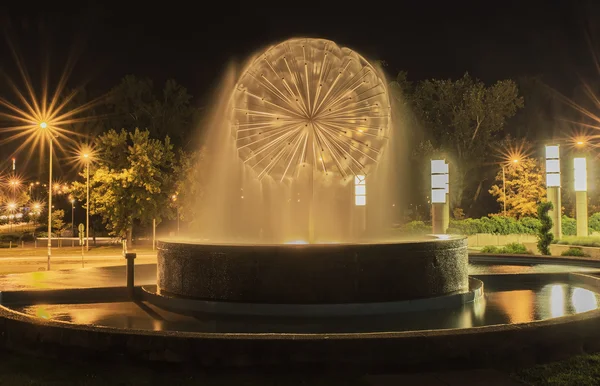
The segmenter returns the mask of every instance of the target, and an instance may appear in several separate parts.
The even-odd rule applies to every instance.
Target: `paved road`
[[[51,257],[51,270],[59,270],[78,269],[84,267],[91,267],[114,266],[125,265],[126,261],[120,254],[97,255],[85,256],[82,263],[81,255],[72,254],[74,255],[60,255]],[[13,257],[0,257],[0,274],[8,274],[29,272],[36,271],[45,271],[47,267],[47,256],[15,256]],[[156,262],[156,255],[151,253],[143,253],[137,255],[136,264],[148,264]]]

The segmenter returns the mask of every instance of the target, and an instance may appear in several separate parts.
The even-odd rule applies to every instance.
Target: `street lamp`
[[[180,206],[176,203],[178,197],[177,194],[173,194],[175,195],[172,195],[172,199],[176,207],[177,215],[177,236],[179,236],[180,230]]]
[[[47,270],[50,270],[51,251],[52,229],[52,167],[53,147],[52,134],[49,129],[47,133],[49,148],[49,165],[48,200],[48,225],[47,248],[48,248],[47,255]],[[48,129],[48,123],[42,120],[39,124],[39,128],[42,130]]]
[[[74,215],[75,205],[74,207],[75,199],[72,197],[70,197],[70,201],[72,205],[72,225],[71,229],[72,237],[72,247],[74,247],[75,228],[74,227]]]
[[[91,157],[89,152],[85,152],[81,154],[81,155],[86,165],[86,233],[86,251],[89,251],[89,236],[90,232],[89,227],[89,222],[90,200],[90,184],[89,175],[90,177],[89,171],[90,161]]]

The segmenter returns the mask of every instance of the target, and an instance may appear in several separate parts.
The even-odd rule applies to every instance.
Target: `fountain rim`
[[[467,239],[467,237],[462,235],[427,235],[426,238],[418,239],[417,238],[384,240],[361,241],[357,242],[327,242],[305,243],[290,242],[284,243],[266,243],[246,242],[232,243],[212,241],[208,240],[204,241],[190,239],[164,238],[157,239],[157,246],[213,247],[234,248],[300,248],[304,249],[327,248],[360,247],[394,246],[392,245],[404,246],[443,245],[455,245],[456,243]]]

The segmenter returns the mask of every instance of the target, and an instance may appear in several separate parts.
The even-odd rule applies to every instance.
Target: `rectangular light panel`
[[[436,175],[432,175],[431,178],[431,188],[434,189],[447,189],[448,181],[448,175],[446,174],[438,174]]]
[[[559,159],[559,146],[557,145],[548,145],[550,146],[546,146],[546,159]]]
[[[587,173],[586,158],[574,158],[574,187],[575,191],[587,191]]]
[[[549,187],[560,187],[560,174],[546,174],[546,186]]]
[[[546,162],[546,173],[560,173],[560,162],[559,160],[551,159],[547,159]]]
[[[445,189],[432,189],[431,194],[432,199],[431,200],[432,203],[446,203],[446,197],[447,197]]]
[[[448,172],[448,164],[445,163],[445,160],[431,160],[431,173],[434,174],[447,174]]]

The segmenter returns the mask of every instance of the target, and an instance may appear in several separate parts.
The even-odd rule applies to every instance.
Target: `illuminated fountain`
[[[201,167],[208,173],[196,231],[198,242],[163,241],[159,243],[158,264],[158,300],[168,299],[167,306],[175,304],[172,299],[190,298],[204,301],[252,304],[255,311],[258,304],[318,304],[322,305],[404,301],[468,293],[467,252],[465,239],[404,241],[389,236],[399,192],[397,178],[402,163],[394,144],[401,141],[401,128],[393,126],[389,96],[384,75],[357,53],[324,39],[292,39],[273,46],[250,60],[230,90],[206,136],[209,162]],[[217,304],[203,304],[199,308],[221,309]]]

